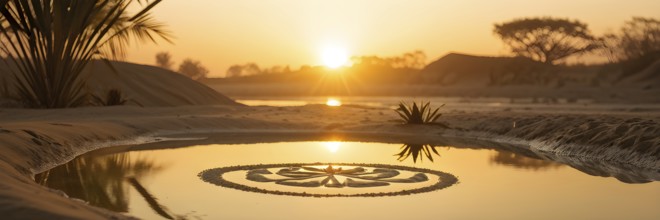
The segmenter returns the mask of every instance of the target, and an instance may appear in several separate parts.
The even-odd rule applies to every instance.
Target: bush
[[[171,54],[168,52],[160,52],[156,54],[156,65],[164,69],[171,70],[173,65],[172,58]]]
[[[126,99],[121,91],[117,89],[110,89],[106,94],[106,95],[105,99],[95,95],[92,96],[92,104],[100,106],[110,106],[123,105],[127,103],[128,99]]]
[[[660,20],[651,18],[633,17],[630,21],[626,21],[618,33],[612,33],[606,34],[602,41],[605,50],[604,51],[609,58],[615,61],[640,60],[656,57],[660,50]]]
[[[407,105],[403,102],[401,102],[396,110],[395,110],[398,114],[403,120],[407,124],[417,124],[436,123],[435,121],[443,114],[438,113],[439,109],[445,105],[444,103],[439,107],[434,109],[430,107],[430,102],[422,103],[419,106],[416,102],[412,102],[412,107],[411,105]],[[440,122],[436,124],[441,124]]]
[[[180,65],[178,71],[180,73],[183,75],[187,76],[194,80],[205,78],[209,72],[199,61],[197,61],[190,59],[185,59]]]

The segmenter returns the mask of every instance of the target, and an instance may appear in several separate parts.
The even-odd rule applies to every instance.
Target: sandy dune
[[[116,70],[116,72],[109,68],[104,62],[98,61],[94,61],[88,65],[84,71],[83,78],[87,79],[87,88],[92,94],[96,94],[101,97],[105,97],[106,92],[111,89],[119,89],[125,96],[129,100],[127,105],[137,105],[147,107],[159,106],[206,105],[230,105],[235,104],[232,100],[225,96],[196,81],[191,80],[183,75],[164,69],[152,66],[121,62],[113,62],[113,66]],[[4,62],[0,62],[0,82],[6,81],[10,86],[13,78]],[[2,106],[2,100],[0,100],[0,106]]]

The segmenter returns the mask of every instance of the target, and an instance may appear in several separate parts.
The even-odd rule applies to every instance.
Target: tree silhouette
[[[403,63],[402,67],[409,68],[417,69],[421,69],[425,67],[426,63],[426,55],[423,51],[419,50],[417,50],[412,52],[404,53],[402,57],[403,59]]]
[[[233,65],[229,67],[226,73],[227,78],[228,77],[236,77],[254,75],[262,74],[263,73],[261,69],[257,64],[253,63],[247,63],[243,65]]]
[[[286,73],[290,73],[291,71],[290,66],[287,65],[285,66],[276,65],[261,71],[263,73],[271,74]]]
[[[240,77],[242,73],[243,66],[241,65],[233,65],[229,67],[226,73],[226,76],[229,77]]]
[[[357,65],[376,66],[380,66],[392,68],[398,68],[421,69],[426,65],[426,56],[424,52],[420,50],[409,52],[403,54],[399,56],[385,57],[381,57],[373,55],[369,56],[357,56],[351,57],[352,62]]]
[[[171,54],[168,52],[160,52],[156,54],[156,65],[161,68],[171,70],[172,65],[173,67],[173,63],[171,60]]]
[[[186,59],[181,63],[179,67],[178,72],[195,80],[202,78],[205,78],[209,71],[198,61],[194,60],[187,58],[189,59]]]
[[[495,24],[494,33],[502,39],[511,49],[516,55],[527,57],[542,62],[550,64],[575,54],[587,52],[597,48],[595,41],[595,37],[591,35],[586,24],[578,21],[571,21],[567,19],[558,19],[546,17],[544,18],[528,18],[518,19],[500,24]]]
[[[660,20],[651,18],[633,17],[630,21],[626,21],[624,25],[620,30],[620,33],[616,34],[611,33],[605,35],[604,39],[605,49],[611,59],[618,60],[628,60],[641,58],[645,56],[656,54],[660,52]]]

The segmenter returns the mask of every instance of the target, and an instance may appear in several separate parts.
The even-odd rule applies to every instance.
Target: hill
[[[486,85],[503,83],[506,81],[521,81],[526,82],[534,79],[523,79],[528,78],[533,75],[531,74],[544,72],[552,66],[523,57],[493,57],[477,56],[454,53],[450,53],[431,63],[422,70],[422,76],[425,82],[429,83],[445,85]]]
[[[625,78],[622,80],[622,84],[626,84],[641,85],[642,88],[660,88],[660,60],[657,60],[643,70]]]
[[[110,89],[118,89],[130,100],[127,105],[138,105],[146,107],[194,105],[238,105],[236,102],[203,84],[177,73],[157,67],[123,62],[112,62],[116,72],[112,71],[111,67],[100,61],[94,61],[89,64],[84,71],[84,76],[87,80],[87,84],[88,88],[92,94],[98,94],[102,96]],[[12,73],[4,63],[0,61],[0,82],[4,81],[9,82],[13,79]]]

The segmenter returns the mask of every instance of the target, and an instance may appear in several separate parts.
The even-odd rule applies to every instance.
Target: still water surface
[[[585,99],[579,99],[569,100],[562,98],[545,99],[531,98],[517,98],[479,97],[441,97],[419,96],[282,96],[248,96],[244,97],[233,97],[236,101],[249,106],[301,106],[313,104],[323,104],[332,105],[332,102],[347,105],[357,105],[375,107],[394,107],[402,101],[428,101],[433,103],[459,104],[463,105],[484,106],[519,105],[540,104],[560,104],[583,105],[594,104],[593,100]]]
[[[275,143],[232,145],[206,145],[172,149],[137,151],[114,154],[93,154],[84,155],[66,164],[36,176],[37,181],[50,187],[63,190],[70,196],[88,201],[93,205],[147,219],[179,218],[196,219],[454,219],[660,219],[660,182],[628,184],[611,177],[591,176],[569,166],[554,162],[527,157],[510,152],[482,149],[375,143],[345,142],[285,142]],[[321,198],[280,195],[246,191],[215,185],[201,179],[197,175],[208,169],[242,166],[305,163],[323,162],[312,169],[291,169],[283,173],[295,177],[318,175],[317,180],[322,181],[342,167],[341,163],[351,164],[355,163],[403,167],[397,171],[391,167],[378,172],[400,175],[394,178],[410,178],[426,169],[448,174],[440,177],[426,173],[427,180],[418,177],[414,183],[393,182],[388,186],[362,187],[295,186],[246,180],[246,170],[225,173],[223,177],[236,183],[274,190],[333,194],[387,191],[396,191],[428,186],[436,181],[448,181],[446,187],[428,192],[407,195],[372,197],[339,197]],[[375,168],[364,165],[343,165],[343,172],[358,167],[366,167],[362,172],[372,172]],[[267,169],[272,174],[262,174],[269,177],[288,166]],[[326,165],[330,163],[335,164],[329,172]],[[312,180],[296,181],[301,182],[309,185]],[[337,180],[345,183],[345,175]],[[451,183],[451,175],[458,180]],[[357,180],[353,172],[349,177]]]

